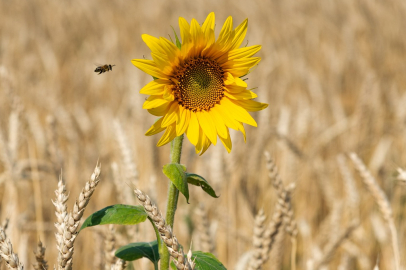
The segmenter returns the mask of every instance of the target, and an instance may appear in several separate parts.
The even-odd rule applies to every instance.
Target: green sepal
[[[148,215],[147,214],[142,206],[137,206],[117,204],[115,205],[109,206],[97,211],[92,214],[85,220],[80,229],[81,231],[85,228],[94,226],[98,225],[111,224],[128,225],[132,225],[137,224],[143,222],[147,219]]]
[[[163,166],[163,173],[170,179],[175,186],[185,197],[187,201],[188,204],[189,202],[189,196],[188,183],[186,179],[186,167],[183,165],[175,163],[171,163]]]
[[[210,185],[202,176],[195,174],[186,173],[187,182],[190,184],[197,186],[200,186],[206,193],[215,198],[217,198],[220,196],[217,196],[214,190]]]
[[[157,266],[160,259],[159,253],[158,250],[158,244],[156,240],[155,241],[149,242],[139,242],[133,243],[123,246],[116,250],[115,255],[117,257],[126,261],[133,261],[142,258],[146,258],[150,260],[155,266]]]
[[[177,49],[181,49],[181,44],[177,35],[176,32],[172,26],[171,26],[173,30],[175,36],[176,46],[179,48]]]

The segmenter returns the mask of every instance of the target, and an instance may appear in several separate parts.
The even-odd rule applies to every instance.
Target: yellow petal
[[[176,136],[176,129],[174,124],[167,127],[165,132],[158,142],[157,145],[158,147],[166,144],[173,140]]]
[[[242,107],[248,111],[259,111],[264,109],[268,107],[268,104],[255,101],[251,100],[235,100],[231,101],[240,106]]]
[[[213,30],[214,30],[215,22],[215,16],[214,12],[211,12],[207,17],[202,26],[202,31],[206,34],[210,29]]]
[[[194,43],[193,50],[194,51],[192,57],[195,56],[199,55],[202,49],[205,45],[204,40],[204,35],[200,26],[198,22],[194,19],[192,19],[191,24],[191,35],[193,43]]]
[[[155,53],[151,53],[153,60],[158,68],[165,74],[170,75],[172,74],[172,70],[171,63],[167,56],[162,54]]]
[[[229,16],[223,26],[220,32],[218,39],[218,43],[223,44],[229,39],[230,34],[233,30],[233,21],[231,16]]]
[[[200,126],[206,135],[213,144],[214,145],[216,145],[217,141],[217,135],[216,128],[209,114],[205,111],[200,111],[202,112],[196,112],[196,113],[199,123]]]
[[[236,59],[247,58],[251,57],[257,53],[257,52],[263,47],[259,45],[256,45],[252,46],[235,49],[233,50],[228,53],[228,60],[232,60]]]
[[[218,135],[221,136],[226,137],[227,133],[227,128],[221,116],[214,110],[210,110],[208,113],[212,120],[215,125]]]
[[[192,112],[190,112],[190,121],[187,129],[187,133],[186,133],[189,140],[192,144],[196,146],[197,142],[198,144],[199,136],[199,123],[196,114]]]
[[[224,91],[225,96],[226,96],[233,100],[248,100],[253,99],[257,97],[257,94],[249,90],[245,90],[238,93],[234,93],[232,94],[226,91]]]
[[[237,105],[231,101],[227,97],[223,97],[221,101],[220,100],[220,105],[224,105],[225,109],[231,112],[233,118],[238,121],[249,124],[249,125],[257,127],[257,123],[255,121],[249,114],[245,109]]]
[[[170,125],[176,121],[178,117],[179,109],[179,105],[177,102],[173,102],[167,113],[164,117],[163,121],[161,125],[162,127],[166,127]]]
[[[160,42],[161,40],[162,47],[165,51],[167,56],[168,56],[170,63],[171,61],[172,66],[177,66],[179,63],[178,57],[180,53],[179,47],[178,49],[175,44],[174,44],[169,40],[165,38],[161,37],[160,38]]]
[[[226,149],[228,153],[230,153],[232,148],[232,143],[228,128],[226,128],[226,132],[227,130],[226,136],[223,136],[225,137],[219,135],[220,139],[222,143]]]
[[[229,61],[226,63],[222,65],[222,67],[224,70],[229,72],[235,76],[234,73],[229,71],[228,69],[244,68],[249,69],[258,64],[261,59],[258,57],[253,57],[249,58],[237,59]],[[241,76],[237,76],[235,77],[239,77]]]
[[[186,19],[182,18],[184,17],[179,17],[179,25],[181,36],[182,41],[182,45],[189,41],[190,37],[190,26]]]
[[[247,31],[248,23],[248,19],[245,19],[235,30],[235,35],[233,39],[231,48],[229,49],[234,49],[239,47],[244,39]]]
[[[158,107],[166,103],[168,103],[168,101],[164,99],[162,99],[162,96],[158,96],[152,95],[144,102],[143,107],[143,109],[150,109]]]
[[[134,59],[130,61],[138,68],[148,74],[156,78],[168,78],[168,75],[164,74],[157,66],[153,60],[138,59]]]
[[[222,106],[218,104],[216,104],[215,107],[211,108],[211,112],[216,114],[216,116],[221,118],[225,124],[227,126],[233,129],[238,130],[239,126],[238,124],[239,122],[232,117],[230,112],[229,112]]]
[[[243,133],[244,139],[245,144],[246,142],[246,133],[244,127],[242,123],[238,122],[238,131],[241,131]]]
[[[177,136],[179,136],[185,133],[188,127],[190,119],[190,111],[187,109],[183,109],[182,111],[181,109],[180,119],[181,120],[177,122],[176,129]],[[182,108],[184,107],[179,107]]]
[[[225,72],[224,77],[224,84],[226,85],[230,85],[235,83],[235,79],[233,75],[231,73],[227,72]]]
[[[143,34],[142,37],[143,40],[146,44],[151,50],[151,52],[165,54],[165,52],[161,45],[160,41],[158,38],[151,36],[147,34]]]
[[[166,85],[164,89],[164,92],[162,98],[168,101],[173,101],[174,99],[174,95],[172,89],[172,87],[168,85]]]
[[[202,130],[201,126],[200,128],[199,126],[199,135],[197,143],[195,146],[195,150],[197,154],[202,151],[204,139],[206,136]]]
[[[163,116],[167,113],[169,108],[171,104],[171,102],[168,102],[158,107],[152,108],[153,109],[148,109],[148,112],[152,114],[152,115],[159,116]]]
[[[243,87],[235,85],[226,85],[223,89],[227,90],[225,92],[225,93],[228,92],[232,94],[236,94],[241,92],[247,89],[245,88],[247,87]]]
[[[210,146],[211,144],[210,140],[206,137],[208,136],[204,136],[203,139],[203,143],[202,141],[203,146],[200,154],[199,154],[200,156],[203,155]]]
[[[165,85],[167,85],[171,83],[171,81],[164,79],[158,79],[150,82],[141,89],[140,92],[141,94],[154,95],[161,95],[163,94]]]
[[[156,134],[161,132],[166,129],[164,128],[162,128],[161,125],[163,119],[162,117],[158,119],[149,129],[145,134],[147,136],[155,135]]]

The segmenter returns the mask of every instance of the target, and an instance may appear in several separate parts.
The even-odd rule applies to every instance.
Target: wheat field
[[[8,222],[5,232],[25,269],[34,269],[38,239],[46,246],[45,257],[51,270],[57,264],[55,199],[59,176],[63,178],[70,198],[67,203],[69,212],[99,161],[101,165],[100,181],[83,216],[112,204],[139,204],[133,192],[134,186],[148,194],[161,211],[165,210],[168,181],[161,168],[169,162],[169,146],[155,147],[160,136],[145,137],[144,133],[156,119],[141,107],[146,97],[138,92],[151,78],[133,66],[130,61],[135,58],[150,58],[149,48],[142,42],[141,35],[173,37],[172,27],[178,32],[178,17],[203,21],[212,10],[216,15],[216,32],[229,15],[233,17],[235,27],[246,18],[250,20],[245,43],[263,45],[259,55],[262,59],[247,81],[249,88],[257,87],[258,101],[270,104],[266,110],[252,114],[259,124],[257,128],[247,127],[247,143],[241,134],[232,133],[233,149],[229,155],[220,143],[201,156],[196,155],[190,142],[185,139],[181,163],[190,171],[204,176],[221,197],[214,199],[197,187],[191,187],[190,205],[181,195],[173,231],[184,247],[211,252],[229,269],[406,269],[406,175],[406,102],[406,2],[399,0],[365,0],[319,1],[315,0],[195,1],[178,0],[166,1],[96,1],[0,0],[0,223]],[[129,228],[105,225],[84,230],[76,237],[73,269],[107,269],[116,260],[110,253],[119,247],[134,241],[152,241],[156,235],[147,223]],[[127,265],[127,269],[154,269],[146,258]],[[93,72],[97,64],[116,64],[112,71],[99,75]],[[273,241],[267,251],[263,241]],[[2,259],[0,269],[7,269]]]

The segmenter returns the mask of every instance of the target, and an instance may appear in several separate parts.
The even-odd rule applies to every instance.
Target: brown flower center
[[[175,98],[179,104],[183,106],[187,109],[195,112],[204,110],[208,111],[218,103],[224,95],[223,91],[224,83],[224,72],[217,62],[209,59],[197,57],[199,58],[188,59],[185,64],[176,70],[174,76],[178,82],[173,89]]]

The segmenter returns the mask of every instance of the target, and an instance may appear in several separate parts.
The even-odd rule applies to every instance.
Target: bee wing
[[[98,63],[94,63],[95,66],[100,67],[98,66],[103,66],[103,64]]]

